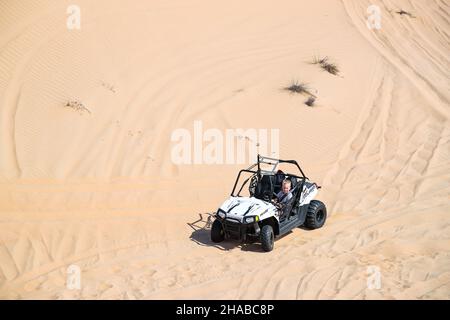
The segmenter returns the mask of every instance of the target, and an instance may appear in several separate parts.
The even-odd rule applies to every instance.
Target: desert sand
[[[0,299],[450,299],[450,4],[447,0],[238,1],[174,0],[136,1],[87,1],[1,0],[0,9]],[[298,160],[309,177],[323,186],[318,196],[328,207],[328,221],[322,229],[310,231],[298,228],[276,242],[274,251],[264,254],[258,245],[232,242],[215,245],[210,242],[208,218],[229,195],[238,170],[246,165],[212,164],[175,165],[171,159],[171,133],[178,128],[192,129],[194,121],[202,121],[204,128],[280,128],[279,157]],[[313,108],[305,105],[306,96],[287,93],[283,88],[295,80],[306,83],[318,98]],[[339,65],[339,75],[333,75],[310,63],[315,56],[328,57]],[[381,29],[369,29],[366,23],[371,3],[381,8]],[[67,28],[67,7],[72,4],[80,6],[80,29]],[[68,266],[77,265],[81,271],[81,289],[67,288]],[[380,271],[381,285],[375,289],[367,286],[368,270],[374,267]],[[80,101],[79,108],[66,106],[68,101]],[[399,14],[400,9],[412,14]]]

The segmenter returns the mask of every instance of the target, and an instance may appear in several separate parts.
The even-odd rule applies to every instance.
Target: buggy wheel
[[[222,224],[219,220],[216,219],[213,223],[211,229],[211,240],[216,243],[222,242],[224,240],[225,236]]]
[[[317,229],[322,227],[325,223],[327,216],[327,211],[325,205],[320,201],[316,200],[312,200],[308,206],[307,215],[305,223],[306,227],[310,229]]]
[[[273,229],[271,225],[264,225],[261,230],[261,241],[262,247],[264,251],[269,252],[273,250],[274,244],[274,234]]]

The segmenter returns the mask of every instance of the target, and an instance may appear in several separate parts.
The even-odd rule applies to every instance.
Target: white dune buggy
[[[271,251],[274,246],[274,240],[295,228],[303,226],[309,229],[317,229],[324,225],[327,215],[326,207],[321,201],[313,200],[320,188],[317,184],[309,181],[298,164],[295,160],[282,160],[265,157],[258,155],[257,163],[240,171],[236,179],[230,198],[225,201],[217,211],[211,229],[211,240],[216,243],[229,239],[245,240],[250,238],[260,240],[264,251]],[[286,179],[291,181],[291,188],[292,198],[282,206],[273,201],[281,188],[282,181]],[[282,163],[295,165],[300,170],[300,175],[285,173],[277,168]],[[243,182],[238,184],[243,176],[247,176]],[[247,196],[242,195],[243,191],[247,192]],[[262,166],[268,167],[263,170]]]

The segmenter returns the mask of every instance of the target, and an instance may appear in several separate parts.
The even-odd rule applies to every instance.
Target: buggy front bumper
[[[247,223],[243,223],[235,219],[229,218],[224,219],[219,219],[222,223],[223,228],[226,238],[245,241],[248,236],[258,236],[260,231],[259,226],[257,222]]]

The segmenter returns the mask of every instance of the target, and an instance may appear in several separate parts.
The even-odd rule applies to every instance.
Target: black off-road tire
[[[261,239],[262,249],[267,252],[269,252],[273,250],[274,244],[274,233],[273,229],[271,225],[264,225],[261,230],[261,235],[260,233]]]
[[[225,235],[221,221],[220,221],[216,219],[213,223],[211,229],[211,239],[214,243],[218,243],[222,242],[225,238]]]
[[[307,212],[306,220],[305,222],[305,226],[310,229],[317,229],[322,227],[325,223],[327,216],[327,212],[325,204],[318,200],[312,200],[309,205]]]

